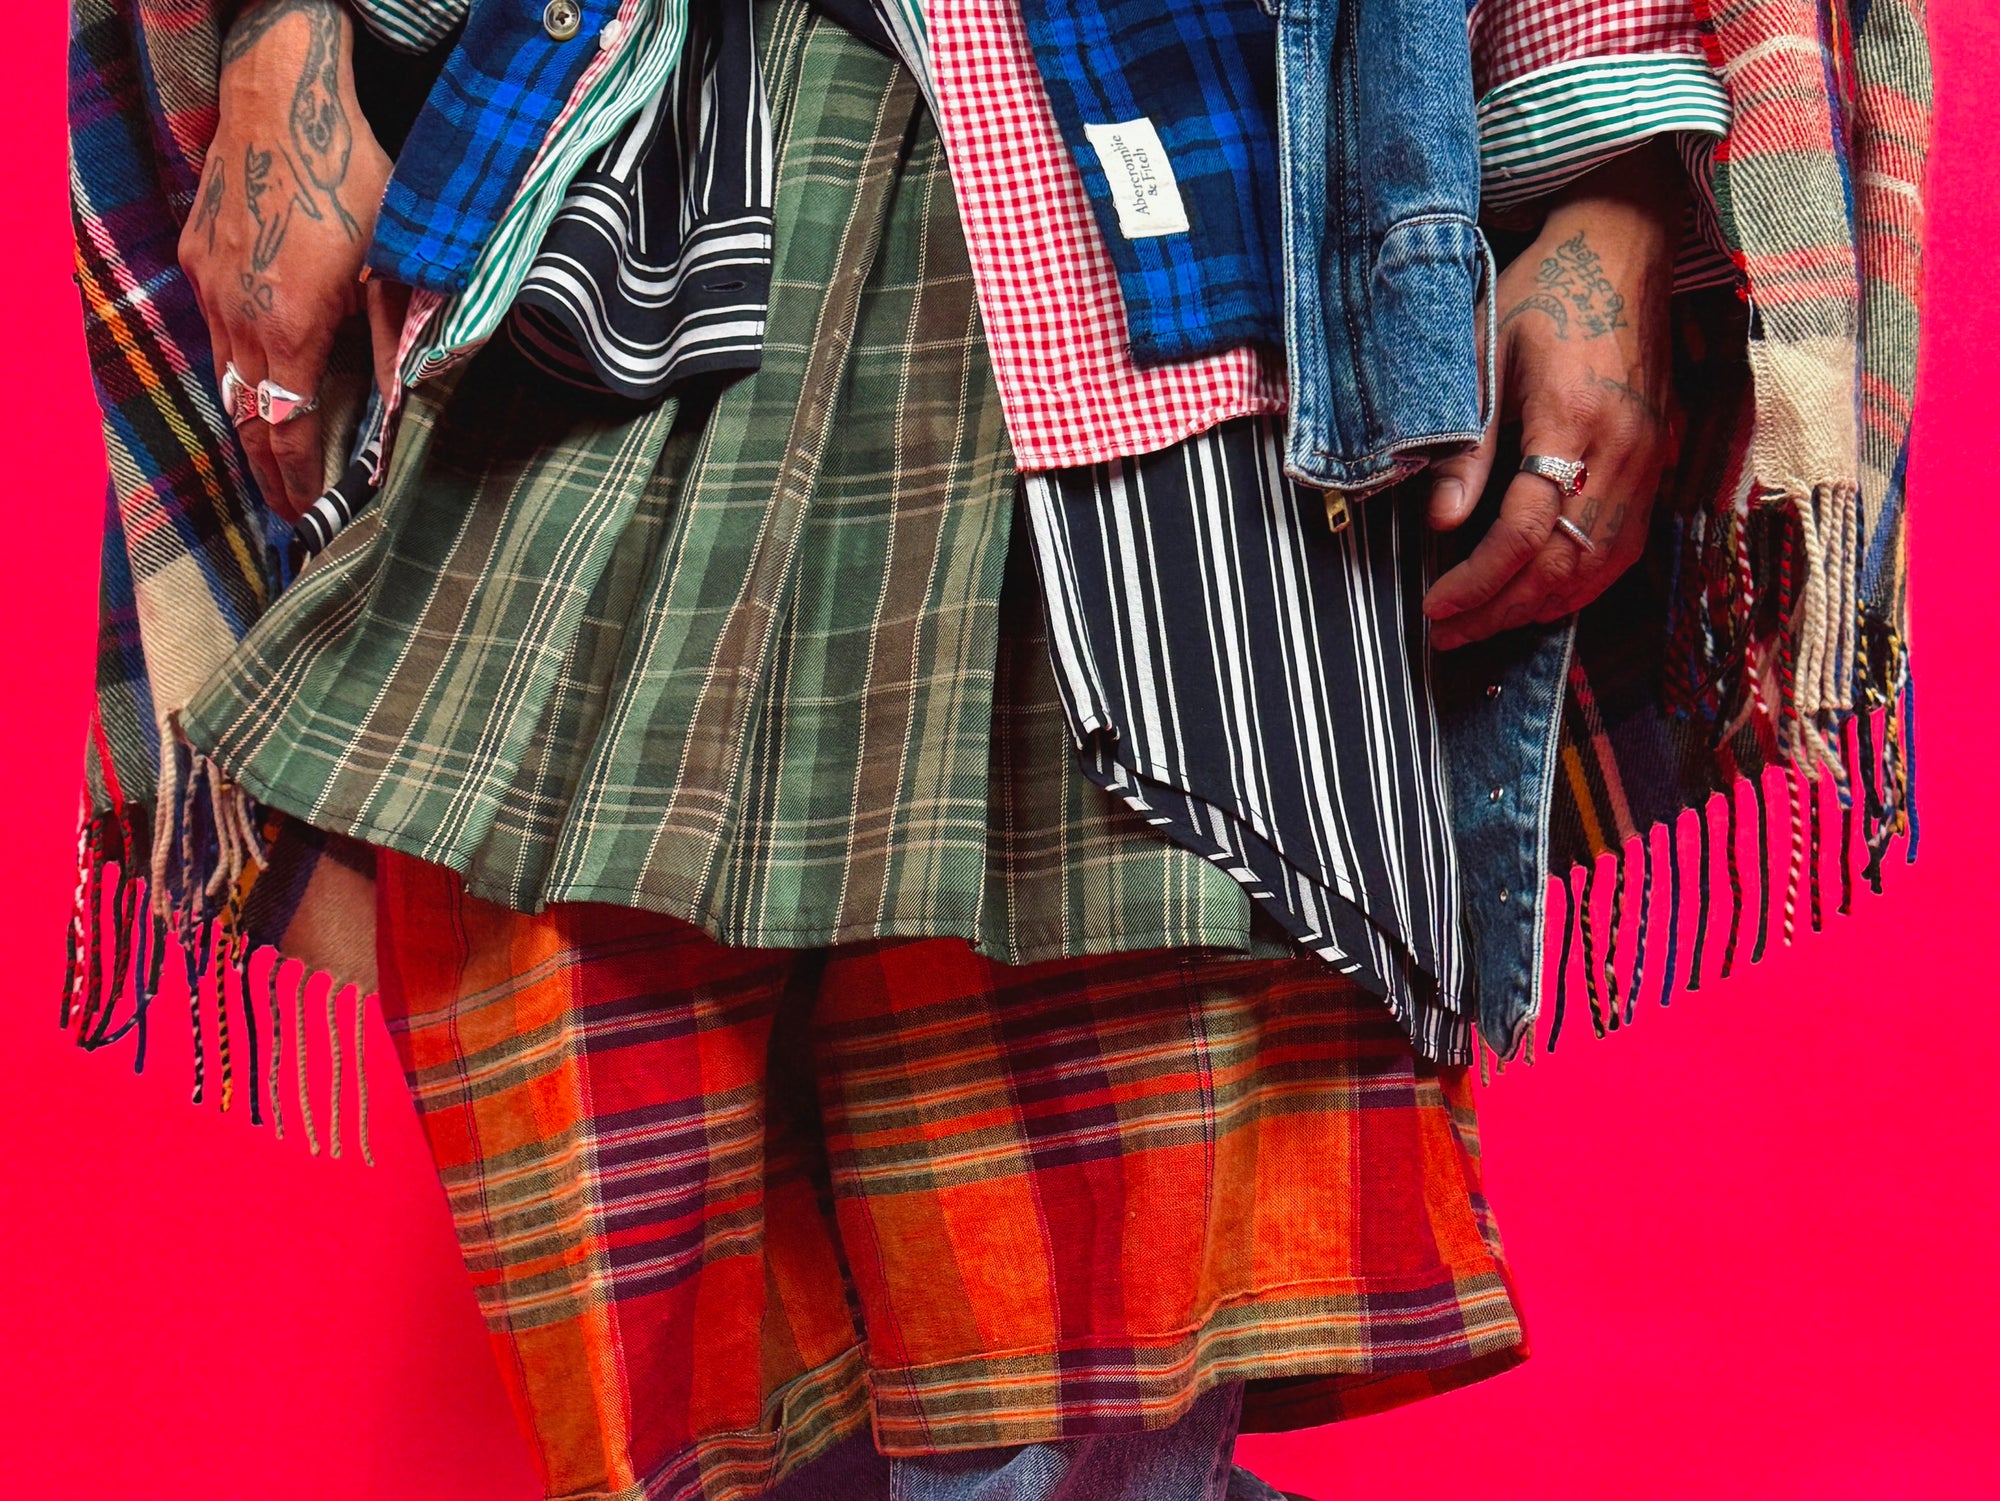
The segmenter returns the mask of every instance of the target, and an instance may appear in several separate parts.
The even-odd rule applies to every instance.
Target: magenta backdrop
[[[1931,0],[1940,73],[1921,429],[1912,463],[1925,856],[1828,930],[1599,1044],[1581,1027],[1553,1061],[1499,1079],[1483,1101],[1489,1180],[1533,1330],[1536,1358],[1500,1380],[1387,1416],[1243,1445],[1270,1479],[1324,1498],[1393,1498],[1463,1484],[1487,1501],[1558,1496],[1779,1501],[2000,1496],[1993,1354],[2000,1341],[2000,1194],[1988,1145],[1995,1077],[1990,862],[1993,792],[1976,779],[1999,739],[1992,604],[2000,519],[1991,488],[1999,400],[1983,371],[2000,346],[2000,206],[1990,99],[2000,92],[2000,8],[1990,0]],[[379,1022],[370,1049],[376,1166],[309,1159],[302,1143],[187,1104],[187,1034],[167,1015],[146,1074],[132,1078],[129,1051],[84,1056],[54,1026],[90,665],[103,465],[68,274],[60,115],[63,6],[20,4],[0,62],[16,143],[0,161],[7,281],[0,366],[0,445],[15,473],[0,765],[17,866],[0,931],[10,967],[0,1008],[0,1287],[0,1496],[60,1501],[410,1501],[531,1501],[536,1486],[490,1361],[438,1187]]]

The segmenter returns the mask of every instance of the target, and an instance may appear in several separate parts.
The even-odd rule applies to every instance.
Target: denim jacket
[[[1287,472],[1310,486],[1349,491],[1371,491],[1477,439],[1484,428],[1493,381],[1481,379],[1474,325],[1482,295],[1491,321],[1492,258],[1477,226],[1480,161],[1464,0],[1277,0],[1283,235],[1287,268],[1286,344],[1292,384]]]

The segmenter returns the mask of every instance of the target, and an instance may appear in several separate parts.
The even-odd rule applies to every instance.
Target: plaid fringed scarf
[[[232,1019],[255,1086],[260,1031],[278,1028],[277,1008],[252,999],[251,958],[269,946],[340,987],[373,988],[374,964],[367,853],[262,813],[178,738],[176,716],[284,585],[283,563],[216,390],[206,328],[177,259],[177,242],[217,120],[219,6],[203,0],[75,0],[69,69],[72,208],[88,355],[103,416],[110,477],[101,578],[96,708],[88,730],[79,876],[60,1015],[85,1047],[101,1047],[132,1033],[142,1061],[148,1009],[175,949],[194,995],[196,1099],[205,1093],[204,1031],[214,1040],[222,1101],[233,1095]],[[260,1117],[259,1089],[249,1089],[252,1118]]]
[[[1818,930],[1834,878],[1847,912],[1857,875],[1877,892],[1889,843],[1904,834],[1908,859],[1917,846],[1907,616],[1903,486],[1917,362],[1923,171],[1930,133],[1930,67],[1921,0],[1694,0],[1707,51],[1732,100],[1732,128],[1716,155],[1714,185],[1720,223],[1747,292],[1680,299],[1675,381],[1688,414],[1682,461],[1663,498],[1649,558],[1580,618],[1552,823],[1552,867],[1561,882],[1556,997],[1549,1019],[1549,1046],[1562,1029],[1576,954],[1595,1031],[1629,1023],[1642,990],[1661,1001],[1763,955],[1774,926],[1789,944],[1801,914]]]
[[[1802,902],[1816,928],[1836,818],[1841,908],[1857,879],[1876,887],[1891,839],[1915,835],[1902,483],[1916,365],[1923,170],[1931,111],[1922,0],[1694,0],[1735,117],[1715,164],[1720,221],[1747,287],[1747,301],[1684,299],[1678,358],[1690,423],[1651,558],[1584,616],[1570,689],[1551,840],[1565,912],[1550,1038],[1560,1029],[1575,949],[1597,1028],[1627,1021],[1635,998],[1730,971],[1756,911],[1750,958],[1762,952],[1782,890],[1781,933],[1789,940]],[[62,1018],[90,1048],[138,1032],[172,950],[195,982],[197,1094],[207,1020],[228,1099],[232,1015],[254,1057],[276,961],[249,979],[259,949],[366,990],[374,984],[370,857],[257,808],[178,738],[177,716],[286,582],[283,559],[219,405],[203,326],[175,249],[215,124],[220,0],[75,0],[69,90],[77,276],[112,474],[102,569],[97,707],[90,724],[79,878]],[[1725,871],[1731,897],[1725,934],[1710,895]],[[1782,835],[1772,830],[1771,796],[1784,797]]]

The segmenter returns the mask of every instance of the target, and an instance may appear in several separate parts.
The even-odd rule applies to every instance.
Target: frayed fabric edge
[[[1564,909],[1552,929],[1548,1017],[1531,1018],[1513,1052],[1503,1055],[1483,1043],[1483,1068],[1554,1051],[1573,995],[1583,996],[1594,1034],[1600,1038],[1632,1024],[1646,999],[1662,1007],[1731,973],[1740,941],[1758,963],[1770,932],[1791,946],[1802,917],[1812,932],[1821,931],[1835,882],[1840,896],[1833,912],[1850,916],[1857,883],[1880,895],[1887,858],[1897,838],[1905,841],[1905,862],[1915,860],[1917,817],[1914,745],[1914,697],[1906,674],[1888,702],[1872,691],[1832,736],[1828,754],[1811,772],[1783,760],[1732,779],[1727,789],[1550,880],[1550,898]],[[1711,966],[1704,957],[1715,952],[1720,929],[1722,958]],[[1648,960],[1664,946],[1664,960]]]
[[[134,1073],[145,1069],[154,1004],[166,986],[166,966],[176,952],[186,983],[192,1053],[191,1101],[229,1112],[242,1094],[252,1126],[269,1123],[280,1141],[291,1109],[313,1156],[322,1152],[321,1119],[327,1156],[343,1156],[342,1099],[344,1074],[355,1076],[354,1146],[371,1166],[365,1045],[368,998],[353,982],[285,956],[279,943],[255,940],[243,929],[242,904],[262,867],[266,839],[255,804],[206,760],[181,748],[163,771],[162,790],[174,798],[152,812],[130,805],[98,811],[86,800],[80,820],[77,881],[68,935],[58,1022],[85,1051],[98,1051],[132,1038]],[[321,1117],[315,1118],[308,1064],[308,996],[323,991],[330,1086]],[[341,1014],[351,996],[351,1034],[343,1036]]]

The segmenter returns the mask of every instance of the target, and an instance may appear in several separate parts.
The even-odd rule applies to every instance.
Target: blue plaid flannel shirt
[[[1186,360],[1249,343],[1283,348],[1275,20],[1254,0],[1021,0],[1021,10],[1059,128],[1077,161],[1120,283],[1133,358],[1142,363]],[[1160,140],[1186,210],[1187,232],[1128,238],[1122,231],[1110,183],[1084,126],[1124,124],[1149,119]]]
[[[617,0],[576,0],[582,23],[568,40],[556,41],[545,31],[542,0],[474,0],[461,35],[403,146],[386,191],[368,260],[371,270],[418,288],[449,294],[464,290],[480,252],[498,225],[555,120],[599,49],[599,34],[618,9]]]

